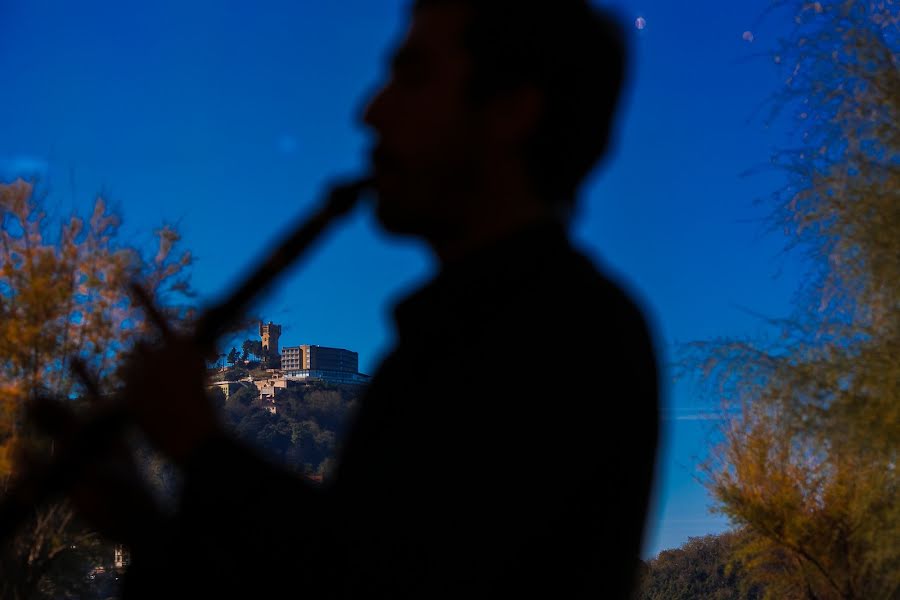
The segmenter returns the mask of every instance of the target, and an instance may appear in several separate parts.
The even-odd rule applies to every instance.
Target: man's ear
[[[485,128],[491,140],[499,145],[520,146],[531,137],[541,117],[544,107],[544,95],[538,88],[532,85],[527,85],[505,92],[499,93],[489,101],[485,115]]]

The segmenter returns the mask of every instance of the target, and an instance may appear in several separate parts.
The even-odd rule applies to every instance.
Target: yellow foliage
[[[189,253],[174,257],[173,251],[179,235],[169,227],[158,234],[158,250],[148,261],[138,249],[114,244],[120,218],[109,212],[102,198],[97,198],[87,222],[76,215],[62,223],[58,235],[48,236],[46,219],[30,183],[19,180],[0,186],[0,477],[10,475],[12,447],[22,432],[21,413],[24,403],[37,392],[52,393],[66,398],[78,393],[77,384],[68,372],[71,359],[79,356],[109,386],[115,385],[114,372],[122,353],[132,345],[145,326],[144,315],[131,303],[126,284],[139,280],[153,295],[184,291],[186,282],[178,279],[191,262]]]
[[[719,510],[744,530],[739,555],[751,576],[764,584],[769,598],[795,598],[893,600],[900,591],[900,474],[900,251],[900,73],[896,30],[891,44],[881,23],[897,20],[898,8],[890,3],[860,3],[832,0],[797,16],[801,40],[788,40],[778,57],[791,72],[789,87],[779,99],[785,104],[802,101],[804,147],[777,157],[791,176],[790,186],[775,196],[774,226],[793,235],[794,244],[805,249],[813,260],[812,274],[798,298],[796,317],[775,323],[784,333],[776,343],[735,340],[691,344],[688,360],[724,400],[730,417],[707,466],[708,484]],[[837,39],[847,43],[842,50],[832,50]]]

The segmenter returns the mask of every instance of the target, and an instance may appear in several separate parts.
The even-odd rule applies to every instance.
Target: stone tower
[[[274,324],[270,321],[267,325],[260,322],[259,327],[259,334],[261,338],[261,343],[263,351],[268,351],[269,356],[274,357],[279,355],[279,340],[282,328],[280,324]]]

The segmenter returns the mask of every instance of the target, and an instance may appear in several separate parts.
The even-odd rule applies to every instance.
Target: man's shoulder
[[[573,326],[580,323],[582,328],[599,327],[606,329],[615,329],[625,326],[637,326],[646,329],[648,324],[643,311],[634,297],[621,282],[579,250],[570,246],[541,263],[533,272],[533,276],[528,286],[530,294],[523,294],[519,299],[525,303],[534,305],[541,319],[553,325],[569,324]]]

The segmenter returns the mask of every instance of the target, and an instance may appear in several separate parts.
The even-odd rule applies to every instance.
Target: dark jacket
[[[136,549],[125,597],[231,594],[307,598],[518,596],[620,598],[630,586],[638,559],[657,443],[657,372],[649,330],[634,303],[570,244],[561,225],[542,224],[520,232],[443,270],[432,282],[396,306],[397,345],[378,370],[363,397],[331,483],[318,487],[276,468],[232,440],[216,439],[199,450],[187,466],[181,511],[158,548]]]

